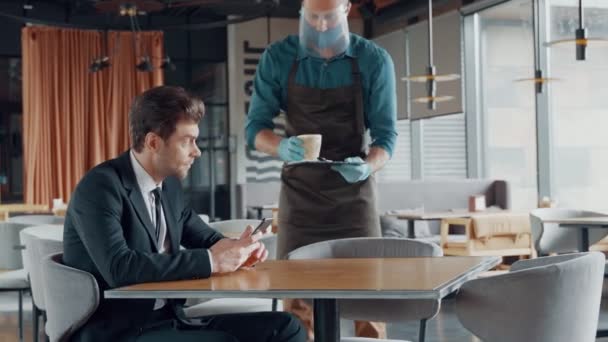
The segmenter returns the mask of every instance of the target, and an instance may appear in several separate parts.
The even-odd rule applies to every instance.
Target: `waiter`
[[[376,207],[376,194],[373,174],[385,165],[392,153],[396,139],[396,97],[393,61],[386,51],[368,40],[349,32],[347,17],[351,6],[348,0],[303,0],[300,15],[299,36],[290,36],[273,44],[265,51],[257,68],[246,128],[248,145],[285,161],[281,175],[282,184],[279,202],[279,227],[277,255],[282,258],[298,247],[325,240],[355,237],[376,237],[381,235]],[[289,164],[302,159],[305,152],[299,134],[322,134],[321,157],[336,161],[351,161],[356,163],[340,165],[318,164]],[[284,306],[302,319],[312,335],[312,310],[303,300],[294,300]],[[357,336],[384,337],[384,324],[356,321]],[[282,109],[286,114],[286,138],[273,134],[273,120]],[[367,129],[372,143],[365,138]]]

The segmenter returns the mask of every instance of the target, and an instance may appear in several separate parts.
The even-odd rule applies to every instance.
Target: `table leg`
[[[407,237],[411,239],[415,238],[415,220],[411,219],[408,219],[408,226]]]
[[[340,325],[337,302],[337,299],[314,299],[314,322],[315,342],[340,342]]]
[[[589,235],[588,228],[586,227],[581,227],[580,231],[579,250],[581,252],[585,252],[589,251]]]

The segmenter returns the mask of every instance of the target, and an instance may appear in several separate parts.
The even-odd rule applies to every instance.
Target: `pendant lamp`
[[[411,101],[418,103],[427,103],[428,109],[433,110],[437,109],[436,103],[452,100],[454,96],[437,96],[437,82],[450,81],[456,80],[460,78],[460,74],[454,74],[436,75],[436,69],[433,63],[433,13],[432,0],[428,0],[428,53],[429,63],[427,67],[427,73],[423,75],[419,75],[404,77],[403,76],[402,81],[408,81],[422,83],[426,83],[427,92],[426,96],[416,98]]]
[[[535,84],[535,89],[536,93],[543,93],[543,84],[546,82],[556,80],[555,78],[544,77],[541,69],[540,68],[540,60],[539,43],[540,39],[539,26],[539,21],[538,0],[532,0],[532,18],[533,40],[534,62],[534,66],[535,70],[533,78],[529,78],[519,79],[515,82],[528,81],[533,81]]]
[[[586,49],[588,45],[589,41],[608,41],[607,39],[601,38],[591,38],[587,37],[587,30],[584,26],[584,18],[583,13],[582,0],[578,0],[578,27],[575,31],[575,35],[574,39],[563,39],[545,43],[544,46],[550,47],[558,44],[574,42],[576,49],[576,60],[583,61],[586,59]]]

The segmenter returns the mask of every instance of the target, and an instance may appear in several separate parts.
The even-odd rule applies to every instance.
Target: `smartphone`
[[[263,218],[260,223],[254,230],[252,233],[252,235],[253,235],[259,232],[265,232],[265,231],[272,223],[272,219],[270,218]]]

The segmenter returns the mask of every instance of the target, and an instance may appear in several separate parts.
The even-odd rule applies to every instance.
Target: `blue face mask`
[[[319,31],[304,18],[300,18],[300,26],[299,39],[301,47],[311,56],[325,58],[330,58],[345,52],[350,42],[350,37],[348,29],[348,22],[344,14],[344,18],[339,20],[333,27],[323,31]],[[323,56],[319,55],[323,52]]]
[[[339,25],[333,28],[328,29],[322,32],[318,31],[314,27],[307,23],[304,27],[306,31],[306,36],[309,37],[309,42],[315,45],[321,49],[329,48],[333,48],[343,36],[343,28]]]

